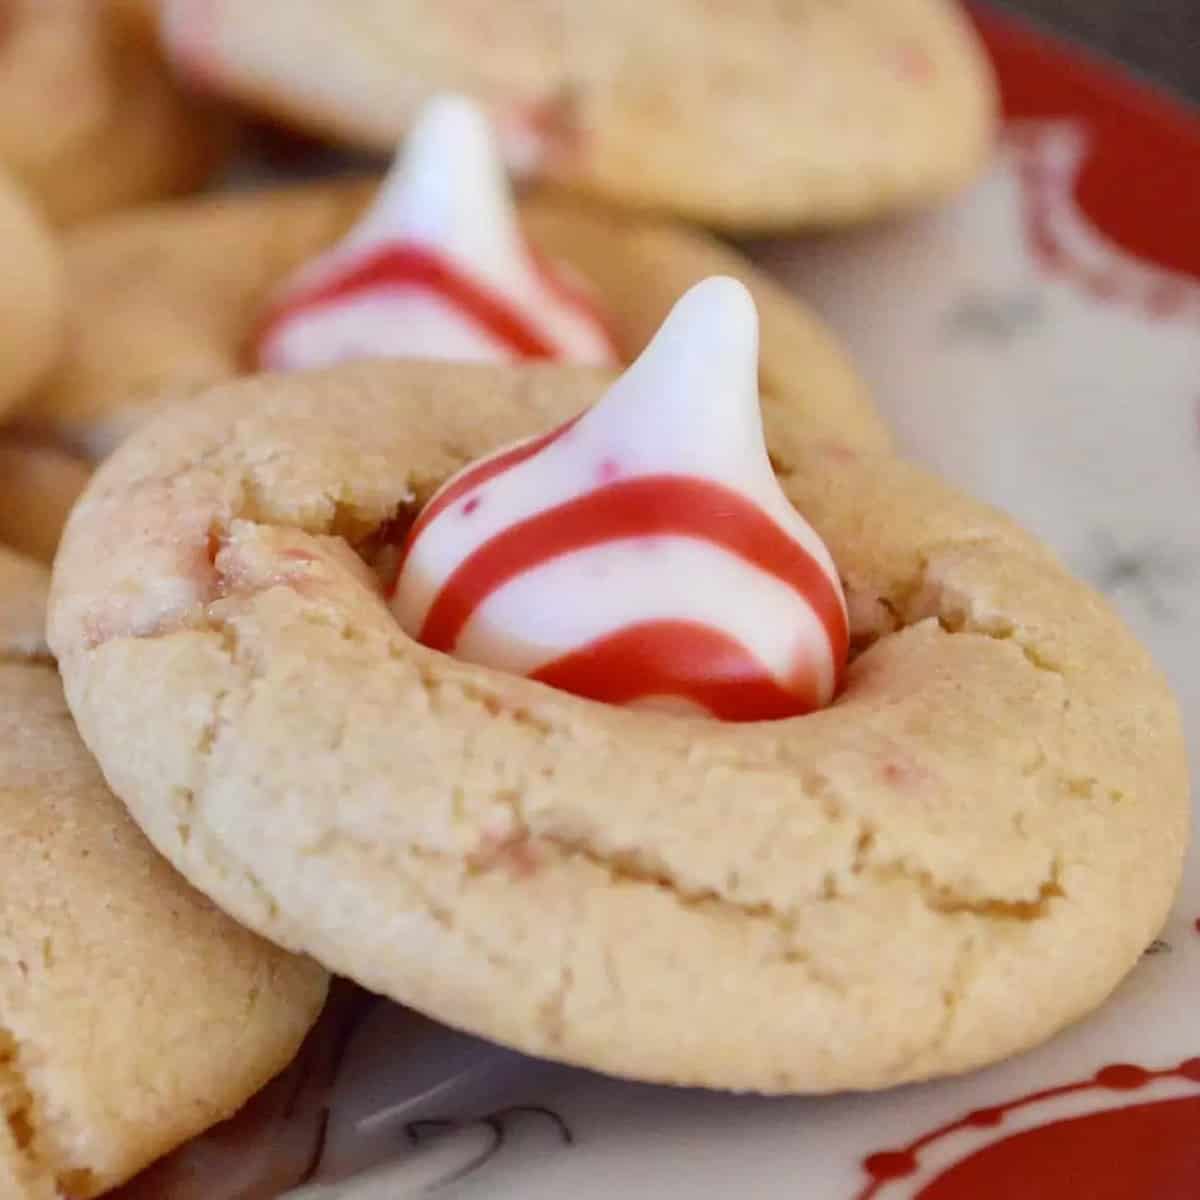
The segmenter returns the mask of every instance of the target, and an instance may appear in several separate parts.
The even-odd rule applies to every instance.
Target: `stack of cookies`
[[[997,116],[990,72],[970,26],[951,0],[489,0],[14,0],[0,25],[0,237],[9,255],[0,298],[0,1197],[40,1200],[107,1194],[240,1200],[280,1195],[315,1169],[307,1142],[268,1153],[227,1132],[185,1144],[242,1110],[251,1132],[280,1094],[261,1090],[301,1052],[335,1039],[364,989],[525,1053],[656,1083],[778,1094],[877,1088],[974,1068],[1034,1045],[1102,1003],[1158,931],[1180,878],[1189,795],[1178,713],[1159,671],[1105,603],[1013,522],[901,460],[847,357],[817,318],[722,239],[768,232],[806,235],[930,206],[967,182],[987,159]]]

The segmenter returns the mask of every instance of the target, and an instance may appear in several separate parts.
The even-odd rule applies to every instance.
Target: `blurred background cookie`
[[[19,186],[11,180],[0,165],[0,251],[5,265],[0,274],[0,420],[9,412],[50,369],[63,346],[64,286],[61,255],[50,231]]]
[[[65,242],[73,304],[71,344],[60,370],[21,415],[22,426],[94,457],[103,457],[165,401],[185,397],[246,370],[249,342],[279,282],[341,237],[373,195],[371,183],[339,182],[196,200],[139,213],[125,214],[75,232]],[[611,320],[619,353],[628,362],[641,350],[679,294],[708,274],[731,274],[748,283],[762,316],[762,374],[766,396],[801,390],[813,419],[826,427],[853,430],[865,443],[883,444],[887,437],[848,359],[820,321],[741,256],[706,235],[677,225],[598,210],[547,198],[524,204],[521,217],[532,244],[550,259],[564,263],[593,288],[598,305]]]
[[[12,661],[45,661],[50,658],[45,639],[45,608],[49,585],[49,574],[43,566],[0,546],[0,663]]]
[[[307,258],[342,234],[370,195],[370,186],[301,185],[244,196],[218,196],[121,215],[68,234],[64,241],[72,299],[70,349],[48,385],[20,414],[20,425],[40,437],[55,438],[91,457],[103,457],[156,407],[241,372],[243,347],[273,287]]]
[[[117,208],[195,189],[207,178],[228,142],[224,122],[182,90],[157,49],[150,6],[140,0],[8,0],[0,24],[0,161],[24,183],[51,219],[62,225]]]
[[[499,4],[468,0],[255,0],[162,0],[163,33],[175,63],[202,86],[350,144],[390,152],[427,96],[444,88],[465,91],[484,102],[503,129],[512,166],[610,203],[683,215],[734,232],[838,224],[908,207],[950,191],[971,176],[990,146],[995,107],[990,69],[967,20],[950,0],[850,0],[834,5],[806,0],[659,0],[655,3],[536,0]]]
[[[290,1060],[321,1009],[327,978],[317,966],[269,946],[229,920],[183,881],[138,832],[77,736],[41,634],[47,577],[44,569],[0,548],[0,955],[0,1194],[7,1200],[46,1200],[97,1196],[189,1137],[230,1115]]]
[[[83,461],[53,446],[0,439],[0,542],[46,564],[52,561],[62,529],[76,499],[88,481],[90,469]]]

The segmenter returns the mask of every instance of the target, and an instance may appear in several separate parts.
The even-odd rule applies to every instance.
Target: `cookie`
[[[673,0],[641,5],[528,0],[516,6],[449,0],[436,5],[352,0],[333,4],[315,0],[164,0],[164,36],[176,63],[207,87],[343,140],[389,153],[427,96],[446,87],[470,93],[487,104],[506,133],[507,155],[513,166],[607,203],[680,215],[729,230],[744,232],[843,223],[906,208],[949,192],[970,177],[988,153],[997,108],[990,69],[972,27],[952,0],[841,0],[750,0],[739,4]]]
[[[0,543],[48,564],[52,562],[61,532],[71,508],[90,476],[90,470],[84,462],[52,446],[29,444],[14,440],[0,440]]]
[[[129,214],[71,235],[65,245],[74,305],[71,346],[60,370],[22,415],[24,425],[92,457],[103,457],[161,403],[228,379],[245,368],[248,343],[269,298],[283,279],[343,235],[373,194],[370,184],[353,182],[274,190],[253,195],[204,199],[142,214]],[[741,279],[752,289],[761,314],[763,377],[767,389],[800,391],[808,418],[877,446],[887,437],[850,364],[827,330],[797,301],[735,253],[703,234],[677,226],[592,210],[561,201],[541,200],[525,204],[522,217],[532,241],[544,254],[571,267],[594,287],[624,357],[633,359],[685,288],[711,273],[725,273]]]
[[[51,369],[63,348],[65,297],[62,258],[53,236],[18,186],[0,168],[0,252],[4,254],[5,270],[0,275],[0,420],[5,417]]]
[[[1159,671],[1105,602],[1013,522],[903,461],[809,418],[802,388],[764,391],[766,434],[780,482],[838,563],[849,608],[852,661],[834,706],[798,719],[735,725],[607,706],[433,652],[402,634],[368,565],[452,472],[498,446],[554,427],[598,398],[605,378],[568,368],[375,363],[234,382],[163,414],[102,466],[72,516],[56,566],[49,633],[83,737],[149,837],[189,879],[249,927],[434,1018],[532,1053],[640,1080],[777,1093],[880,1087],[973,1068],[1034,1045],[1098,1005],[1133,966],[1162,923],[1179,880],[1189,821],[1187,772],[1178,709]]]
[[[66,225],[111,210],[189,191],[201,185],[221,158],[229,138],[223,122],[182,91],[160,53],[144,7],[127,0],[12,0],[4,6],[0,43],[0,162],[19,178],[54,222]]]
[[[18,1200],[97,1196],[176,1145],[232,1113],[288,1062],[319,1012],[327,977],[313,962],[288,956],[236,925],[184,882],[147,844],[78,738],[40,635],[45,569],[0,550],[0,978],[0,1194]]]
[[[45,609],[49,585],[49,575],[45,567],[0,546],[0,663],[15,660],[49,660],[49,651],[45,639]]]
[[[343,1066],[349,1043],[373,1007],[374,999],[343,981],[334,982],[321,1016],[290,1066],[230,1118],[153,1164],[114,1195],[113,1200],[263,1200],[283,1196],[308,1182],[329,1144],[331,1097]],[[407,1047],[396,1050],[399,1061],[412,1062]],[[417,1032],[422,1032],[418,1018],[409,1016]]]

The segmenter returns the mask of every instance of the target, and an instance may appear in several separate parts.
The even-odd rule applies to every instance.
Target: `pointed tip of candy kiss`
[[[659,365],[694,385],[704,394],[732,388],[743,396],[757,397],[758,315],[752,296],[744,285],[731,277],[713,276],[693,286],[677,301],[639,361]]]
[[[257,342],[259,362],[272,368],[310,367],[364,357],[426,357],[494,361],[546,358],[592,365],[613,365],[619,354],[602,318],[576,284],[560,278],[557,264],[542,264],[523,235],[508,178],[487,113],[473,101],[454,93],[441,93],[424,105],[366,215],[334,246],[303,267],[285,285],[262,324]]]
[[[467,158],[493,157],[493,129],[479,105],[462,94],[450,92],[437,93],[423,105],[407,137],[404,158],[419,160],[427,154],[460,155]]]
[[[433,244],[462,240],[461,251],[465,257],[486,253],[491,242],[499,242],[510,254],[517,231],[507,176],[490,122],[479,104],[457,93],[439,93],[423,106],[389,171],[363,230],[375,236],[387,233]]]
[[[691,331],[699,339],[714,337],[722,339],[733,349],[740,345],[745,352],[757,354],[758,313],[752,296],[745,284],[730,276],[710,276],[690,288],[676,303],[664,323],[664,329],[677,323]]]
[[[747,287],[731,277],[713,276],[695,285],[679,299],[639,358],[614,385],[598,408],[626,410],[631,428],[651,424],[672,429],[680,447],[708,445],[707,454],[740,455],[754,447],[765,461],[758,391],[758,313]]]

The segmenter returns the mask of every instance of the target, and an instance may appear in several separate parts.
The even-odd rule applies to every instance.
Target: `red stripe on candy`
[[[563,437],[578,422],[582,413],[562,426],[544,435],[532,439],[464,471],[461,475],[438,493],[422,511],[410,530],[397,569],[402,568],[416,540],[436,517],[469,492],[509,469],[520,465]]]
[[[516,524],[480,546],[460,564],[441,589],[426,616],[418,640],[435,649],[451,652],[468,620],[489,595],[514,578],[564,554],[617,540],[669,536],[693,537],[721,547],[786,583],[807,600],[829,637],[835,664],[844,664],[848,647],[847,619],[838,594],[821,565],[756,506],[724,486],[694,477],[663,475],[621,481],[596,490]]]
[[[619,705],[654,696],[679,696],[694,701],[716,718],[729,721],[773,720],[802,715],[819,707],[817,682],[813,670],[793,688],[783,687],[744,646],[731,637],[706,625],[682,620],[658,620],[632,625],[596,640],[549,663],[530,675],[532,679],[592,700]]]
[[[446,300],[492,337],[524,359],[555,359],[560,353],[550,341],[502,297],[472,280],[442,256],[416,245],[394,244],[382,247],[336,277],[303,290],[285,300],[265,318],[252,344],[260,347],[278,332],[280,327],[295,316],[367,292],[409,287],[422,289]]]

